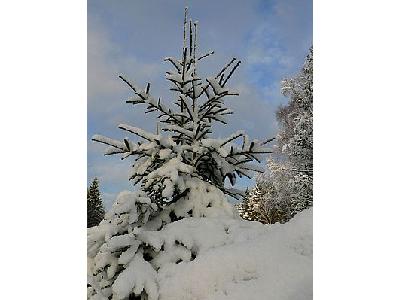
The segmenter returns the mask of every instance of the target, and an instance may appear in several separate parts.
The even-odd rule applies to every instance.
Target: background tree
[[[250,190],[242,202],[236,205],[237,210],[242,218],[249,221],[257,221],[266,224],[273,224],[277,222],[284,223],[290,219],[290,204],[286,202],[282,202],[277,196],[277,192],[272,180],[258,180],[255,187]]]
[[[104,217],[105,211],[104,213],[104,208],[100,195],[99,187],[99,183],[97,177],[96,179],[95,177],[90,186],[87,190],[87,228],[95,226],[99,224]]]
[[[93,140],[107,145],[106,155],[121,155],[123,159],[134,156],[135,160],[130,179],[139,188],[135,193],[121,193],[101,224],[88,231],[89,288],[88,295],[94,299],[126,299],[134,295],[152,299],[158,299],[157,285],[155,281],[156,272],[163,264],[194,260],[196,256],[195,242],[176,236],[176,243],[169,244],[167,237],[156,242],[145,234],[163,229],[166,224],[188,217],[234,217],[234,211],[231,205],[227,202],[226,195],[239,198],[244,196],[244,192],[234,188],[237,177],[250,177],[256,172],[263,172],[263,167],[256,163],[261,163],[265,153],[272,153],[264,145],[270,141],[250,140],[243,131],[236,132],[226,138],[218,139],[212,137],[212,125],[217,122],[226,124],[225,117],[233,112],[225,106],[225,98],[239,94],[225,86],[241,62],[234,57],[216,74],[202,79],[197,72],[197,64],[214,53],[213,51],[199,56],[197,52],[197,22],[187,21],[187,10],[185,10],[182,55],[178,58],[168,57],[164,60],[171,63],[173,70],[166,72],[166,78],[170,83],[174,98],[170,105],[160,99],[154,98],[150,93],[150,82],[142,89],[123,76],[119,76],[133,92],[134,96],[126,101],[130,105],[145,104],[147,113],[155,113],[159,119],[161,132],[152,133],[131,125],[119,124],[119,128],[140,138],[135,142],[126,138],[120,141],[99,135],[93,136]]]
[[[281,129],[277,137],[279,151],[288,158],[283,170],[287,172],[289,179],[288,184],[288,188],[290,192],[292,216],[298,212],[308,207],[312,206],[313,198],[313,49],[311,48],[304,65],[301,71],[298,75],[291,79],[284,80],[282,84],[282,93],[286,96],[290,98],[288,105],[279,109],[277,113],[277,118],[281,125]],[[280,162],[276,160],[271,162],[271,165]]]
[[[240,207],[240,213],[243,218],[250,220],[256,220],[265,223],[286,222],[297,213],[312,205],[313,201],[313,52],[311,48],[300,73],[291,79],[287,79],[282,82],[282,93],[289,98],[288,105],[279,108],[276,114],[279,125],[279,129],[276,139],[276,144],[274,153],[267,162],[268,172],[259,176],[255,187]]]
[[[263,200],[265,192],[259,184],[256,184],[255,188],[248,191],[244,199],[241,203],[235,205],[238,211],[242,218],[251,221],[258,221],[263,223],[267,223],[264,206],[264,202]]]

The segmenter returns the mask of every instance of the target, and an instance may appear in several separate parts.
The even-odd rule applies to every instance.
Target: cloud
[[[118,77],[119,74],[124,74],[128,73],[132,70],[136,70],[136,80],[145,82],[163,71],[157,62],[148,63],[140,61],[132,52],[130,55],[123,53],[120,46],[111,40],[110,34],[98,18],[89,14],[88,19],[88,44],[87,48],[88,52],[88,105],[90,108],[89,113],[94,114],[101,114],[109,119],[117,110],[121,111],[120,106],[123,97],[128,96],[128,90],[124,84]]]
[[[273,136],[276,131],[276,125],[273,107],[265,100],[259,90],[248,84],[244,83],[240,83],[232,87],[239,92],[239,96],[228,99],[226,101],[227,106],[234,111],[233,115],[227,117],[228,125],[218,125],[215,131],[215,135],[221,136],[225,136],[237,130],[244,130],[253,138],[257,138],[261,139]]]
[[[104,193],[104,191],[101,195],[102,201],[104,205],[106,211],[108,211],[112,206],[112,205],[116,199],[117,195],[117,193]]]
[[[270,72],[275,72],[276,75],[292,72],[297,69],[307,53],[312,43],[312,1],[308,0],[276,0],[271,2],[270,6],[264,8],[266,16],[253,31],[249,39],[249,45],[247,52],[249,63],[253,65],[262,66],[271,68]]]
[[[263,5],[259,8],[265,16],[251,32],[249,36],[246,52],[247,70],[248,74],[252,74],[251,82],[257,86],[262,98],[266,100],[275,111],[278,106],[287,103],[287,99],[281,94],[280,89],[282,79],[290,77],[299,71],[304,61],[306,55],[312,43],[312,1],[306,0],[277,0],[275,1],[270,1],[268,6]]]
[[[115,60],[109,58],[117,55],[117,46],[112,44],[108,39],[106,33],[97,21],[95,26],[89,16],[88,27],[87,57],[88,59],[88,98],[89,104],[94,104],[98,96],[111,95],[120,91],[120,86],[114,75],[118,73],[118,66]],[[90,105],[94,107],[96,105]]]

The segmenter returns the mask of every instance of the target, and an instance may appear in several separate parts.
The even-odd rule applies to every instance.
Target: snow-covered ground
[[[307,300],[312,298],[312,208],[300,213],[287,223],[270,225],[242,220],[227,202],[217,202],[209,207],[194,197],[189,197],[206,209],[202,213],[208,217],[189,217],[167,224],[160,231],[157,220],[163,218],[163,213],[150,222],[145,223],[143,227],[130,229],[128,220],[138,221],[138,209],[146,215],[146,204],[150,203],[149,199],[140,197],[140,193],[124,192],[118,196],[113,208],[99,226],[88,229],[88,278],[91,286],[88,290],[88,297],[92,300],[105,300],[113,294],[113,299],[127,299],[130,294],[147,294],[149,300],[261,300]],[[177,201],[175,212],[190,210],[196,215],[196,207],[184,207]],[[116,274],[121,265],[123,270]],[[186,206],[191,201],[183,201]],[[225,207],[217,204],[225,203]]]
[[[268,300],[305,300],[312,299],[312,208],[299,214],[287,224],[265,225],[259,223],[232,219],[190,218],[169,224],[161,231],[155,233],[148,241],[155,244],[163,235],[163,240],[171,243],[177,240],[189,247],[196,250],[196,257],[193,261],[165,264],[158,270],[157,277],[160,300],[198,300],[202,299],[257,300],[263,299]]]

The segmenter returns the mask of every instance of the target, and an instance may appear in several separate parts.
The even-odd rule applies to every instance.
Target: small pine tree
[[[89,228],[98,225],[104,217],[105,211],[104,213],[104,208],[100,195],[99,187],[99,183],[97,177],[96,179],[95,177],[90,186],[87,190],[87,228]]]
[[[263,223],[267,223],[266,215],[264,213],[265,211],[263,206],[263,202],[264,192],[262,189],[261,185],[257,183],[255,187],[246,193],[246,196],[242,202],[236,205],[236,207],[241,217],[246,220],[253,221],[258,221]]]
[[[130,179],[138,188],[136,192],[121,193],[101,224],[88,230],[88,245],[89,277],[88,298],[93,299],[129,299],[139,295],[143,299],[158,299],[158,294],[156,278],[157,271],[163,264],[194,260],[195,255],[194,243],[180,242],[180,238],[176,237],[177,244],[170,245],[165,239],[155,244],[146,237],[146,232],[162,230],[167,224],[188,217],[214,217],[218,216],[233,217],[235,212],[224,195],[240,198],[244,196],[244,192],[224,185],[227,178],[234,187],[237,177],[250,177],[256,172],[262,172],[263,168],[253,162],[261,163],[265,153],[272,153],[264,146],[268,141],[250,140],[244,132],[239,131],[226,138],[216,139],[211,136],[213,123],[220,122],[226,124],[225,117],[233,112],[225,106],[226,97],[239,95],[230,89],[226,85],[241,62],[234,57],[215,75],[201,79],[197,71],[198,63],[212,55],[213,51],[199,56],[197,52],[197,22],[187,21],[187,10],[185,10],[183,34],[184,38],[182,55],[178,58],[170,57],[164,59],[172,65],[173,70],[166,73],[166,78],[171,84],[170,90],[176,95],[172,105],[155,98],[150,93],[150,83],[141,89],[123,76],[119,76],[133,92],[134,96],[126,101],[130,105],[145,104],[147,113],[155,112],[160,122],[161,132],[152,133],[131,125],[121,124],[117,127],[138,137],[140,141],[134,142],[126,138],[121,141],[98,135],[93,136],[93,140],[107,145],[106,155],[121,155],[123,159],[135,156],[135,160]]]
[[[243,219],[250,221],[257,221],[265,224],[284,223],[290,219],[290,203],[286,202],[276,202],[277,196],[276,188],[270,180],[266,180],[262,181],[258,181],[255,187],[249,191],[243,201],[235,206]]]

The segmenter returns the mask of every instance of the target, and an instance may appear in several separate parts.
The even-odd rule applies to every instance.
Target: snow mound
[[[169,257],[175,248],[183,245],[182,249],[189,249],[196,258],[191,260],[189,255],[179,263],[173,262],[162,264],[157,273],[157,280],[159,287],[159,300],[221,300],[225,299],[234,300],[261,300],[312,299],[312,209],[308,209],[286,224],[264,225],[260,223],[230,219],[190,218],[169,224],[163,230],[153,233],[148,238],[148,242],[154,246],[162,240],[165,247],[165,257]]]

